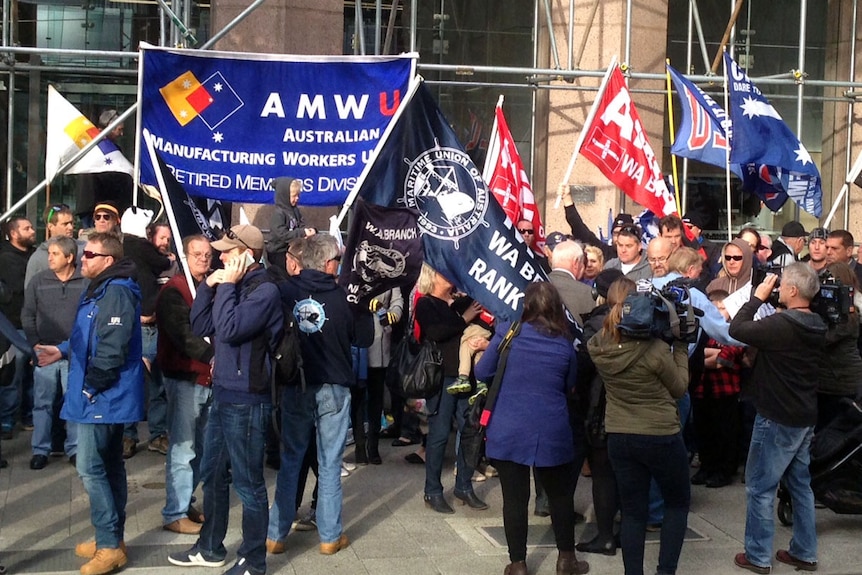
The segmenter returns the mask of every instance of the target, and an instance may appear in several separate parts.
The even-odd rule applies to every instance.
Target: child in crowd
[[[494,318],[484,307],[479,316],[465,328],[460,341],[458,378],[446,388],[447,393],[455,395],[473,390],[470,380],[470,375],[475,364],[482,356],[485,348],[477,349],[474,343],[479,340],[489,341],[493,335],[491,329]],[[487,393],[487,383],[477,381],[475,390],[470,402],[471,405],[479,395]]]

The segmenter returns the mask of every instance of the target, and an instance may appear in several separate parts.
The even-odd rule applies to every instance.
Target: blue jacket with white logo
[[[64,358],[69,360],[68,388],[61,413],[63,419],[79,423],[102,424],[134,423],[144,418],[144,389],[140,316],[141,308],[141,294],[135,279],[135,268],[131,260],[123,258],[93,279],[81,299],[70,338],[58,346]],[[83,393],[84,389],[93,396],[90,400]]]

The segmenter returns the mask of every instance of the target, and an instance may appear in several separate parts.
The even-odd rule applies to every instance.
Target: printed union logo
[[[311,298],[306,298],[296,303],[293,312],[298,322],[298,326],[303,333],[309,334],[321,331],[327,319],[325,311],[322,304]]]
[[[237,93],[220,72],[215,72],[203,81],[199,80],[192,71],[187,71],[163,87],[159,90],[172,114],[181,126],[185,126],[196,118],[200,118],[203,123],[212,131],[243,107],[244,103]]]
[[[439,239],[453,241],[457,250],[459,246],[459,240],[469,235],[480,225],[490,226],[484,219],[490,196],[480,172],[466,153],[458,149],[436,147],[424,152],[411,162],[405,158],[410,168],[404,186],[404,196],[399,202],[419,211],[418,226],[425,233]]]

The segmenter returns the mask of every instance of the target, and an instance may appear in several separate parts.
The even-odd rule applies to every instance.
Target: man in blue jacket
[[[80,544],[75,548],[78,556],[91,559],[79,569],[83,575],[102,575],[127,564],[124,539],[125,509],[127,497],[126,471],[122,453],[123,425],[143,419],[143,366],[141,356],[140,291],[135,280],[135,265],[124,257],[121,241],[113,234],[95,233],[90,235],[82,255],[81,273],[90,283],[80,302],[70,338],[56,346],[35,346],[41,368],[64,358],[69,360],[68,388],[61,413],[63,419],[78,424],[77,469],[90,499],[91,520],[95,529],[95,540]]]
[[[216,271],[199,284],[190,315],[192,330],[198,337],[210,337],[213,345],[212,376],[212,400],[205,438],[201,474],[204,484],[204,522],[197,542],[191,549],[169,555],[169,562],[181,566],[223,566],[227,552],[223,544],[227,530],[230,507],[229,486],[233,485],[242,503],[242,542],[237,552],[237,561],[225,575],[263,575],[266,570],[265,540],[269,517],[267,492],[264,477],[264,444],[271,411],[271,371],[273,367],[269,351],[276,348],[283,330],[283,317],[279,291],[259,262],[264,250],[264,240],[260,229],[250,225],[239,225],[231,228],[222,239],[212,243],[212,248],[220,251],[224,269]]]

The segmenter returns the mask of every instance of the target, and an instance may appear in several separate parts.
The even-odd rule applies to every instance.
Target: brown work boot
[[[96,544],[95,540],[90,540],[76,545],[75,552],[76,556],[88,559],[92,559],[96,553]],[[119,547],[125,554],[126,550],[126,546],[124,541],[119,542]]]
[[[581,575],[589,572],[589,563],[585,561],[578,561],[578,560],[574,551],[560,551],[556,565],[556,575]]]
[[[95,555],[92,559],[81,567],[80,571],[82,575],[105,575],[125,566],[127,562],[127,557],[124,551],[120,548],[102,548],[96,550]]]
[[[329,543],[320,543],[320,553],[324,555],[332,555],[345,548],[349,546],[349,540],[346,535],[342,533],[338,541],[333,542]]]
[[[136,454],[137,450],[137,443],[133,438],[123,437],[123,458],[128,459],[132,457]]]
[[[266,551],[271,554],[283,554],[286,550],[286,546],[284,542],[274,540],[267,538],[265,543]]]
[[[197,523],[186,517],[184,517],[164,525],[162,529],[181,534],[199,534],[203,525]]]

